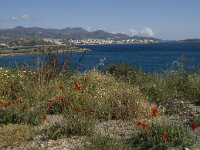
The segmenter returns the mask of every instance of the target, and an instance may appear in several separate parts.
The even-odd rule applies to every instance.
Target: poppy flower
[[[58,97],[58,100],[63,101],[65,99],[62,97]]]
[[[4,106],[5,108],[11,106],[13,104],[10,102],[4,102],[3,104],[3,108]]]
[[[59,96],[55,96],[53,97],[55,100],[59,100]]]
[[[72,101],[68,99],[67,102],[69,104],[73,103],[72,102]]]
[[[65,87],[61,86],[59,88],[61,92],[64,92],[64,88]]]
[[[92,115],[90,114],[94,111],[93,110],[89,108],[85,113],[85,115]]]
[[[145,124],[141,124],[140,127],[143,129],[145,129],[149,127]]]
[[[193,131],[197,128],[197,126],[196,122],[192,122],[191,127]]]
[[[45,108],[49,109],[51,106],[51,104],[49,103],[45,103]]]
[[[135,115],[136,115],[136,112],[133,112],[130,114]]]
[[[77,108],[76,106],[75,110],[77,113],[81,112],[80,108]]]
[[[169,136],[165,133],[163,133],[161,137],[162,137],[163,140],[166,140],[168,137]]]
[[[136,125],[139,126],[143,124],[139,121],[135,121]]]
[[[151,115],[155,117],[157,116],[158,111],[156,107],[152,107],[154,108],[151,108]]]
[[[47,116],[46,115],[42,115],[41,118],[42,122],[43,121],[47,120]]]
[[[80,91],[81,89],[80,85],[75,81],[74,84],[77,90]]]

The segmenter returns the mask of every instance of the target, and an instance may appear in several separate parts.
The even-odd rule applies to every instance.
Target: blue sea
[[[125,63],[130,64],[146,72],[161,72],[165,70],[171,65],[182,57],[187,63],[185,64],[190,64],[198,66],[200,65],[200,43],[159,43],[155,44],[135,44],[101,45],[90,45],[78,46],[88,48],[92,51],[88,51],[83,57],[83,53],[79,52],[75,52],[71,54],[70,59],[72,66],[79,66],[79,69],[83,71],[85,70],[89,70],[94,68],[102,70],[106,66],[111,64],[120,63]],[[14,67],[21,64],[27,64],[31,66],[36,64],[38,56],[34,55],[15,55],[17,56],[0,57],[0,67]],[[60,53],[58,56],[58,60],[62,60],[64,54]]]

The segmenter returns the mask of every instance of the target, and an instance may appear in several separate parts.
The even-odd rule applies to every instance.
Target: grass
[[[135,149],[141,150],[142,149],[162,149],[164,150],[173,147],[177,147],[186,148],[190,147],[193,143],[194,138],[191,137],[188,132],[185,128],[179,125],[173,124],[169,124],[165,122],[166,123],[159,124],[161,123],[154,123],[148,126],[148,129],[142,129],[138,132],[134,133],[133,137],[131,142]]]
[[[10,124],[6,125],[0,126],[0,149],[8,146],[15,146],[21,144],[21,143],[31,139],[33,134],[34,134],[35,131],[32,128],[25,124]]]
[[[90,141],[89,143],[84,145],[84,149],[91,150],[123,150],[121,149],[126,150],[132,150],[131,145],[124,143],[123,142],[116,139],[114,139],[108,136],[101,136],[97,135],[92,137],[88,140]]]
[[[40,131],[40,135],[45,135],[49,139],[56,140],[60,138],[70,137],[74,135],[83,136],[91,136],[89,145],[84,145],[89,149],[165,149],[171,147],[190,147],[192,143],[188,128],[174,124],[170,124],[155,122],[152,124],[145,123],[140,127],[136,128],[136,132],[132,136],[129,144],[125,144],[126,142],[122,139],[117,139],[106,136],[95,136],[95,123],[100,121],[117,120],[131,121],[138,120],[151,120],[152,116],[151,107],[156,106],[154,114],[158,112],[160,116],[168,114],[175,115],[184,110],[170,103],[176,102],[178,106],[182,100],[184,102],[190,101],[192,103],[200,100],[200,75],[197,73],[186,74],[183,69],[171,74],[159,75],[151,73],[145,73],[129,66],[127,68],[125,64],[108,68],[103,72],[94,70],[84,73],[74,73],[66,71],[62,72],[53,61],[50,65],[34,71],[26,68],[18,69],[0,68],[0,123],[2,139],[3,147],[17,145],[29,139],[35,135],[31,128],[38,127],[50,119],[46,116],[62,115],[65,121],[58,123],[52,124]],[[198,119],[190,117],[190,122],[195,121],[199,127]],[[163,141],[162,136],[163,132],[167,134],[167,139]],[[19,138],[10,140],[11,135]],[[15,130],[19,129],[21,135]]]

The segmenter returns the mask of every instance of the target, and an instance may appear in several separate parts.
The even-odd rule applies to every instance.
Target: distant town
[[[159,42],[154,40],[148,39],[141,40],[135,39],[118,40],[110,39],[95,39],[89,38],[91,39],[86,39],[72,40],[74,39],[67,40],[59,39],[47,38],[43,38],[39,40],[31,39],[22,39],[13,41],[6,43],[0,43],[0,48],[14,47],[19,46],[28,46],[45,45],[67,45],[71,46],[76,45],[91,45],[108,44],[144,44],[153,43],[157,43]]]
[[[90,39],[92,38],[88,39],[74,40],[70,40],[68,41],[76,45],[90,45],[105,44],[146,44],[153,43],[157,43],[159,42],[154,40],[148,39],[141,40],[135,39],[129,39],[123,40],[103,39]]]

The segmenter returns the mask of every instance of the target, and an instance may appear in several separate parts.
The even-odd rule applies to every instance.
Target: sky
[[[179,40],[189,38],[200,38],[200,0],[0,0],[0,29],[11,28],[18,26],[31,27],[56,28],[60,29],[67,27],[82,27],[89,31],[102,30],[114,33],[123,33],[133,35],[150,36],[167,40]]]

